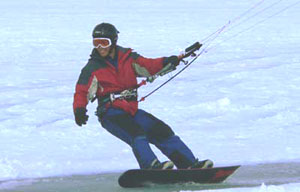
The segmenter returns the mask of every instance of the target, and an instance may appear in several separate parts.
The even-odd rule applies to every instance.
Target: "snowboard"
[[[125,188],[142,187],[149,183],[160,184],[168,184],[187,183],[191,182],[204,184],[211,183],[218,183],[222,182],[229,176],[235,172],[240,166],[238,165],[236,166],[220,167],[200,169],[182,169],[160,170],[152,170],[134,169],[128,170],[120,176],[118,181],[120,186]]]

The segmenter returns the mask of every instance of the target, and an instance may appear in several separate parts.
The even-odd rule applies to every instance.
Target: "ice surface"
[[[219,191],[226,192],[241,192],[239,191],[248,192],[298,192],[300,187],[300,184],[288,184],[276,186],[274,185],[266,185],[263,183],[260,187],[242,188],[230,189],[212,190],[201,190],[201,192],[221,192]],[[180,191],[183,192],[191,192],[189,191]]]
[[[120,30],[119,44],[126,47],[131,47],[141,54],[148,57],[157,57],[177,54],[186,47],[202,39],[245,11],[259,1],[238,1],[228,0],[221,3],[217,0],[206,1],[188,0],[184,2],[177,0],[169,0],[156,3],[138,0],[120,1],[95,0],[63,1],[12,0],[0,2],[1,17],[0,42],[0,78],[0,180],[43,177],[61,175],[113,172],[138,167],[129,147],[109,134],[100,126],[94,113],[96,105],[91,103],[88,107],[90,119],[87,126],[77,127],[73,120],[72,103],[75,84],[81,69],[86,63],[92,49],[91,32],[95,25],[104,21],[112,23]],[[255,17],[224,33],[210,45],[216,47],[203,55],[183,73],[142,103],[140,107],[154,114],[170,125],[174,130],[190,147],[197,157],[214,159],[216,165],[251,164],[266,162],[300,162],[300,101],[300,65],[299,50],[300,46],[299,4],[256,26],[253,30],[245,32],[229,40],[233,35],[290,5],[298,1],[290,0],[280,2]],[[141,89],[139,95],[143,96],[168,78],[168,75]],[[257,10],[263,10],[275,2],[270,0],[265,0]],[[281,191],[281,187],[266,187],[258,190]],[[290,184],[283,187],[299,189],[299,185]],[[154,149],[163,161],[164,156]]]

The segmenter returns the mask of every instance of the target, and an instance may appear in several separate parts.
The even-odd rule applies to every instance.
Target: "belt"
[[[108,94],[104,96],[100,97],[98,97],[98,104],[100,105],[104,105],[109,102],[111,102],[111,103],[117,99],[123,99],[129,101],[137,101],[138,94],[137,93],[137,89],[129,89],[121,92],[111,93]]]

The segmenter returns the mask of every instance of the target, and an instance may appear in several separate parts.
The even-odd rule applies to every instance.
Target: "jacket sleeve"
[[[93,69],[87,64],[81,71],[81,73],[77,82],[75,90],[73,105],[73,107],[74,113],[76,109],[82,107],[86,107],[90,99],[91,100],[93,98],[97,91],[98,83],[96,76],[93,75]]]
[[[131,55],[134,58],[133,67],[138,77],[149,77],[157,73],[161,70],[166,66],[167,66],[170,61],[170,57],[166,57],[156,58],[155,59],[151,58],[146,58],[142,56],[135,52],[132,52]]]

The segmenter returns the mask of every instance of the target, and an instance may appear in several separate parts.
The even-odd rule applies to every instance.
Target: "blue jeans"
[[[157,158],[156,156],[150,147],[150,143],[155,145],[161,152],[174,162],[177,168],[185,168],[193,164],[196,160],[196,159],[191,151],[183,142],[179,137],[175,135],[171,128],[166,124],[149,113],[139,109],[134,117],[120,109],[110,107],[104,114],[99,117],[99,120],[104,128],[113,135],[130,145],[139,164],[140,168],[144,169],[149,168],[153,160]]]

